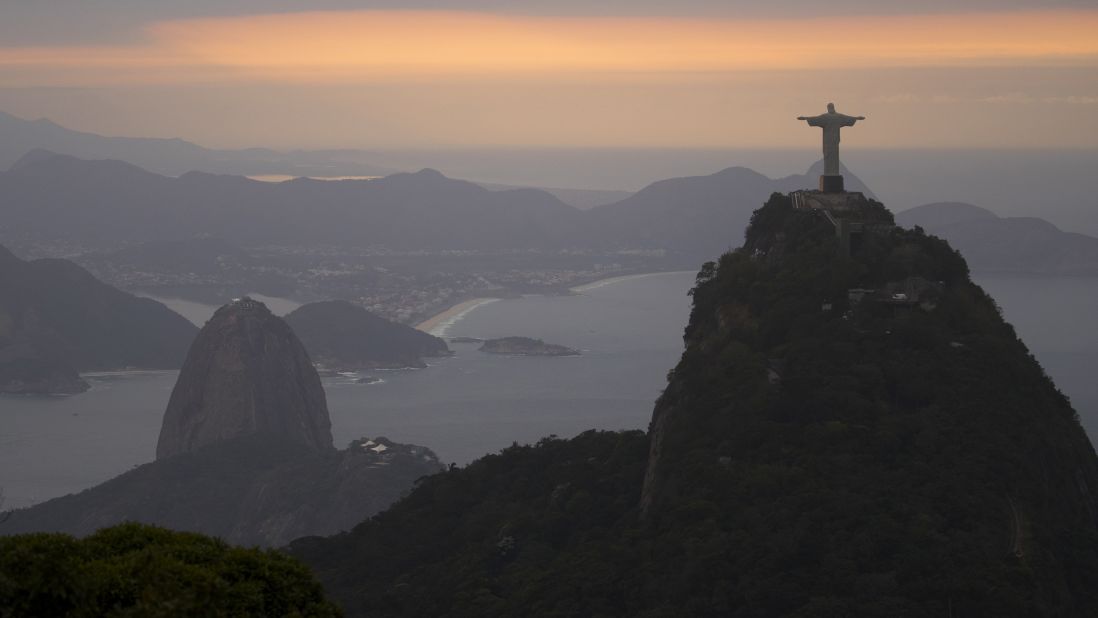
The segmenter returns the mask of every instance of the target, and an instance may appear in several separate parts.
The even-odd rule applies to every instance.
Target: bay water
[[[591,285],[570,296],[531,296],[483,304],[446,328],[445,336],[485,338],[527,336],[583,350],[578,357],[510,357],[480,353],[476,343],[453,343],[454,357],[431,360],[428,369],[371,372],[381,381],[364,385],[349,377],[324,379],[336,445],[342,447],[355,438],[380,436],[433,448],[444,462],[462,464],[515,443],[529,443],[551,434],[567,437],[588,429],[646,429],[653,406],[682,350],[682,333],[688,318],[694,273],[663,273]],[[160,422],[178,372],[130,372],[85,375],[93,389],[81,395],[49,397],[0,397],[0,488],[4,493],[4,508],[17,508],[93,486],[154,458]],[[1093,380],[1093,368],[1098,366],[1098,279],[975,275],[975,279],[998,301],[1006,316],[1055,382],[1071,399],[1091,437],[1098,436],[1098,381]]]

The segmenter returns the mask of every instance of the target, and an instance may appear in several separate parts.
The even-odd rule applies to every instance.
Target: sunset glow
[[[69,21],[106,15],[125,20],[125,26],[79,38],[61,28],[49,36],[0,38],[0,109],[25,116],[42,116],[101,133],[160,135],[165,130],[196,141],[226,147],[503,146],[728,147],[791,147],[805,140],[790,118],[819,109],[828,99],[857,107],[874,120],[874,130],[850,137],[874,147],[1098,147],[1098,9],[979,10],[975,3],[916,14],[886,14],[840,2],[836,11],[800,3],[795,13],[777,6],[743,14],[730,5],[715,12],[683,11],[654,17],[640,9],[599,7],[600,14],[565,13],[524,14],[517,5],[506,12],[463,3],[467,10],[318,10],[276,13],[223,7],[192,8],[149,4],[148,14],[98,12],[90,7],[50,15]],[[929,112],[934,122],[915,125],[910,116]]]
[[[145,42],[128,46],[0,48],[0,70],[10,72],[33,67],[36,74],[16,73],[13,78],[33,83],[163,81],[165,69],[174,78],[209,80],[246,78],[280,81],[365,81],[429,75],[656,73],[893,67],[1064,64],[1093,63],[1098,56],[1098,11],[1055,11],[1018,13],[764,20],[605,17],[599,18],[522,17],[470,12],[418,11],[323,12],[171,21],[148,25]]]

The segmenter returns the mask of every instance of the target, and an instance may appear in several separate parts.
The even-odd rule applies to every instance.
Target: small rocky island
[[[581,354],[579,350],[574,349],[559,345],[547,343],[539,339],[524,337],[506,337],[502,338],[486,340],[479,349],[480,351],[493,354],[531,356],[577,356]]]

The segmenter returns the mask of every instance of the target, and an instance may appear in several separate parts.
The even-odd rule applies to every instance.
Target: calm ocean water
[[[531,442],[550,434],[569,436],[590,428],[646,428],[653,404],[682,350],[681,334],[688,316],[693,273],[672,273],[629,279],[571,296],[511,298],[482,306],[451,327],[448,336],[497,337],[511,335],[531,336],[584,350],[582,357],[522,358],[494,356],[477,351],[477,345],[456,344],[454,357],[433,360],[428,369],[375,372],[384,381],[367,385],[339,379],[325,380],[335,442],[340,447],[361,436],[379,436],[432,447],[445,462],[464,463],[517,442]],[[154,458],[160,422],[178,372],[90,375],[91,391],[72,397],[0,397],[0,488],[4,488],[6,508],[24,506],[92,486]],[[196,307],[189,317],[201,323],[208,308]]]
[[[517,442],[531,442],[550,434],[570,436],[589,428],[646,428],[654,401],[665,384],[665,376],[682,352],[681,334],[688,318],[692,273],[671,273],[624,280],[573,296],[509,299],[481,306],[451,327],[447,336],[494,337],[522,334],[584,350],[581,357],[547,358],[498,357],[477,352],[476,345],[454,344],[455,357],[434,360],[428,369],[375,372],[384,381],[368,385],[340,379],[325,380],[335,440],[339,447],[360,436],[379,436],[432,447],[445,462],[464,463]],[[88,375],[93,390],[73,397],[0,397],[0,485],[5,493],[6,507],[19,507],[89,487],[153,458],[162,414],[177,375],[173,372]],[[1098,330],[1092,321],[1098,313],[1098,279],[975,277],[997,299],[1007,317],[1062,390],[1070,396],[1092,437],[1098,435],[1098,384],[1092,379],[1093,367],[1098,366]]]

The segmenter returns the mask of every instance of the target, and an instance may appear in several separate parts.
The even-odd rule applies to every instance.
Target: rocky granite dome
[[[197,337],[174,389],[162,427],[156,460],[80,493],[56,499],[0,517],[0,534],[46,531],[85,535],[120,522],[134,521],[218,536],[236,544],[278,546],[301,536],[335,534],[385,508],[409,490],[418,479],[443,469],[435,454],[425,447],[399,444],[383,438],[357,440],[341,451],[333,448],[326,401],[320,380],[304,349],[287,324],[258,302],[243,298],[218,310]]]
[[[328,369],[341,370],[388,368],[426,367],[423,358],[449,355],[450,351],[444,340],[408,326],[389,321],[347,301],[335,300],[307,304],[286,315],[285,319],[305,346],[314,362]]]
[[[205,325],[192,345],[166,409],[157,448],[158,460],[191,451],[210,444],[252,434],[266,435],[278,442],[298,443],[317,451],[332,449],[331,426],[323,388],[306,350],[286,323],[274,315],[260,302],[245,298],[221,307]]]
[[[648,435],[589,432],[571,440],[547,439],[535,446],[512,448],[421,483],[406,499],[350,532],[330,539],[301,539],[290,550],[313,566],[330,594],[356,616],[730,616],[734,617],[901,616],[1098,616],[1098,459],[1068,400],[1057,390],[985,293],[970,280],[965,260],[940,239],[892,225],[892,215],[875,201],[845,212],[795,208],[790,196],[775,194],[752,218],[744,247],[704,266],[698,276],[684,352],[655,408]],[[840,244],[835,228],[859,231]]]

